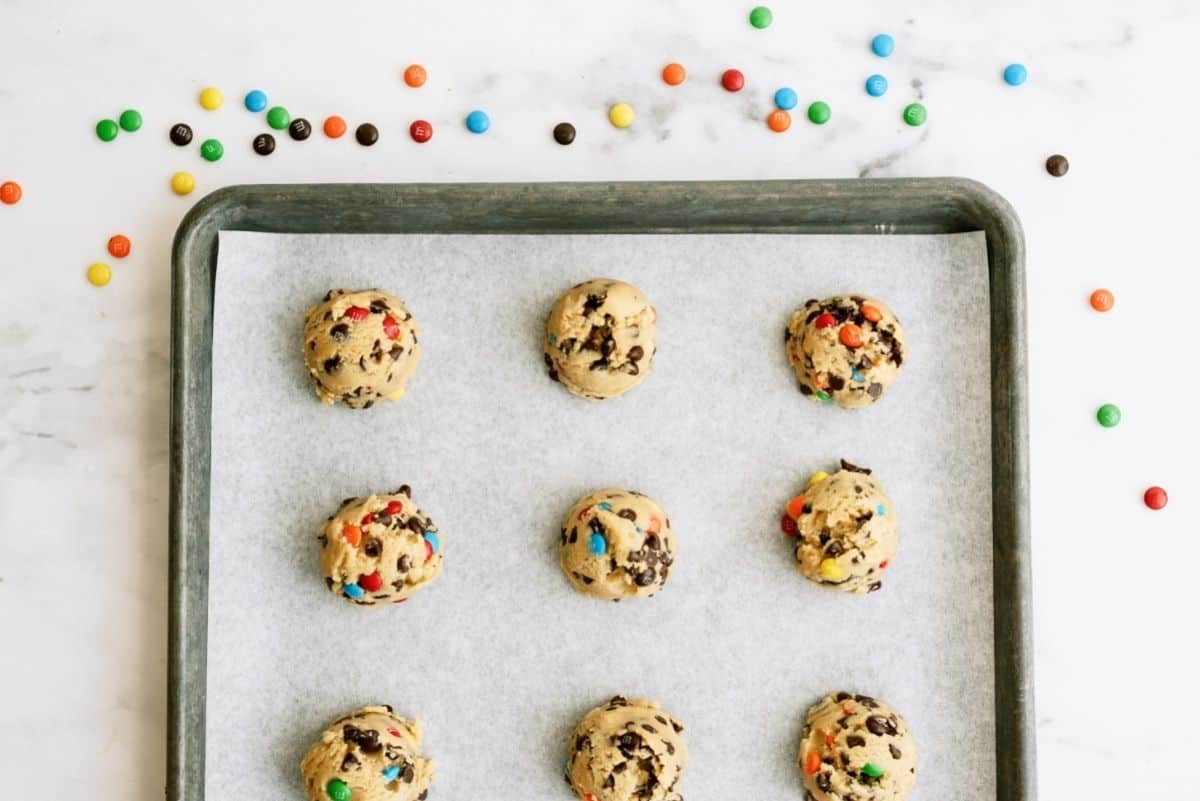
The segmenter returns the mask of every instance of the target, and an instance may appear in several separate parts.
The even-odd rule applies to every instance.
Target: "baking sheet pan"
[[[295,797],[297,759],[324,722],[351,706],[380,699],[427,721],[429,753],[440,760],[439,796],[470,799],[484,787],[503,797],[561,798],[561,742],[580,713],[613,691],[657,697],[688,723],[693,760],[682,789],[697,797],[800,795],[792,756],[804,706],[825,690],[842,687],[882,695],[909,715],[923,749],[917,798],[1004,796],[1005,772],[999,641],[1012,597],[988,593],[996,531],[994,325],[996,293],[981,234],[937,239],[908,237],[670,236],[267,237],[224,234],[220,250],[213,342],[212,492],[207,750],[209,786],[248,785],[265,797]],[[425,360],[404,402],[361,414],[321,407],[308,394],[296,352],[300,314],[332,285],[393,287],[424,324]],[[902,518],[902,550],[883,592],[862,600],[823,593],[795,575],[776,525],[779,507],[806,475],[839,455],[872,465],[887,484]],[[364,611],[328,598],[316,576],[312,532],[340,497],[402,482],[415,484],[418,500],[446,531],[447,572],[437,584],[400,610]],[[571,398],[541,375],[537,330],[556,293],[577,280],[607,271],[641,285],[661,310],[660,362],[648,382],[623,400],[594,406]],[[860,414],[812,406],[797,396],[779,343],[786,314],[805,298],[855,288],[888,299],[907,324],[914,359],[884,402]],[[681,533],[682,560],[666,591],[648,604],[601,605],[575,596],[555,572],[553,542],[562,513],[578,493],[606,484],[633,485],[659,498]],[[943,358],[946,339],[956,340],[955,359]]]

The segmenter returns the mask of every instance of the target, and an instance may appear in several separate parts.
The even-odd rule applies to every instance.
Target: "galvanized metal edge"
[[[169,801],[201,801],[204,797],[212,308],[219,230],[245,230],[290,233],[569,233],[947,233],[983,230],[988,245],[991,294],[994,601],[997,800],[1036,801],[1036,783],[1031,601],[1024,242],[1018,215],[1002,197],[978,182],[960,178],[623,183],[270,185],[228,187],[203,198],[184,218],[173,241],[171,366],[170,597],[168,647],[168,765],[166,794]]]

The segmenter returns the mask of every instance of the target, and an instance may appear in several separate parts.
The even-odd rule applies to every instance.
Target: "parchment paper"
[[[328,722],[359,704],[388,703],[426,723],[425,751],[438,762],[430,801],[570,801],[562,776],[567,735],[585,710],[617,693],[656,699],[684,722],[691,755],[680,789],[689,801],[802,799],[795,759],[804,712],[823,693],[840,689],[880,696],[907,716],[919,744],[917,801],[995,798],[988,308],[983,236],[304,236],[222,232],[214,318],[207,784],[209,798],[302,799],[298,760]],[[362,412],[321,406],[309,386],[301,354],[302,316],[330,287],[383,287],[405,299],[421,326],[422,361],[404,400]],[[862,598],[824,591],[798,575],[778,522],[785,503],[816,469],[834,470],[839,456],[875,469],[899,512],[902,544],[880,592]],[[343,497],[393,489],[404,482],[440,527],[447,562],[441,579],[404,605],[362,610],[329,595],[318,573],[316,531]],[[573,397],[546,377],[540,347],[543,320],[560,291],[595,275],[617,277],[641,287],[659,311],[659,350],[653,375],[623,398],[592,404]],[[803,300],[841,292],[873,294],[891,305],[907,329],[910,356],[900,377],[875,407],[851,412],[813,404],[800,396],[782,347],[785,321]],[[560,520],[578,495],[611,484],[645,491],[665,506],[679,537],[680,555],[666,589],[650,601],[603,603],[574,593],[554,558]]]

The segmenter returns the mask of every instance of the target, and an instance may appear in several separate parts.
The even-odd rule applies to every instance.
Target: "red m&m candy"
[[[386,514],[391,515],[399,514],[403,509],[402,503],[398,501],[390,501],[387,505],[386,510]]]
[[[822,329],[830,327],[836,323],[836,319],[833,314],[826,312],[817,317],[814,322],[814,327],[817,329]]]
[[[399,323],[393,318],[390,315],[384,318],[383,326],[384,332],[390,339],[395,340],[400,336],[401,331]]]
[[[1162,488],[1157,486],[1152,486],[1145,491],[1144,496],[1144,502],[1147,507],[1153,510],[1160,510],[1166,506],[1168,498],[1166,491]]]
[[[107,245],[108,252],[115,258],[123,258],[129,255],[131,248],[131,242],[125,235],[117,234],[110,238]]]
[[[368,592],[376,592],[381,589],[383,582],[378,570],[368,575],[360,575],[358,581],[359,586]]]
[[[433,131],[432,125],[428,121],[422,120],[416,120],[410,126],[410,135],[413,140],[419,143],[424,143],[432,139]]]
[[[345,311],[344,316],[347,317],[356,322],[361,321],[367,317],[370,313],[367,308],[355,306],[351,306]]]
[[[793,537],[797,535],[797,525],[795,520],[789,515],[786,514],[781,517],[781,529],[786,536]]]
[[[722,74],[721,81],[723,87],[730,92],[738,92],[744,87],[745,81],[743,73],[736,69],[728,69]]]

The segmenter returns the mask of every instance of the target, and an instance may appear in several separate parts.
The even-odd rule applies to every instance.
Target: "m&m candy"
[[[1017,63],[1007,65],[1003,72],[1003,78],[1006,83],[1011,86],[1019,86],[1026,82],[1028,73],[1024,65]]]
[[[344,119],[337,115],[331,115],[324,120],[323,127],[323,131],[326,136],[330,138],[339,138],[344,135],[347,129],[347,125]]]
[[[919,103],[911,103],[904,108],[902,115],[904,122],[910,126],[916,127],[924,124],[927,118],[927,112],[924,106]]]
[[[1097,409],[1096,416],[1098,423],[1105,428],[1111,428],[1117,426],[1121,420],[1121,411],[1115,404],[1107,403],[1101,406]]]
[[[424,535],[428,548],[434,553],[438,552],[440,548],[440,542],[436,533],[432,531],[427,531]],[[427,559],[431,554],[431,553],[427,553]]]
[[[1046,171],[1051,175],[1055,177],[1062,177],[1066,175],[1069,169],[1069,162],[1066,157],[1060,154],[1054,154],[1047,158],[1045,165]]]
[[[1157,486],[1152,486],[1145,491],[1143,498],[1145,505],[1152,510],[1160,510],[1166,506],[1168,500],[1166,491],[1162,488]]]
[[[252,148],[257,155],[266,156],[274,152],[276,145],[275,139],[270,133],[261,133],[252,140]]]
[[[389,783],[394,781],[400,776],[400,768],[396,765],[389,765],[383,769],[381,773],[385,781]],[[399,736],[398,734],[393,736]]]
[[[576,136],[576,129],[570,122],[563,122],[556,125],[552,132],[552,136],[557,143],[564,146],[572,144]]]
[[[621,128],[627,128],[633,124],[635,117],[634,109],[627,103],[622,102],[613,105],[609,110],[609,120],[614,127]]]
[[[365,590],[357,583],[352,584],[348,583],[344,583],[342,586],[343,593],[348,597],[355,600],[360,599],[365,596]]]
[[[749,21],[752,26],[757,29],[764,29],[770,26],[773,21],[773,14],[770,8],[763,6],[757,6],[749,13]]]
[[[0,203],[7,205],[14,205],[20,201],[23,193],[20,185],[14,181],[6,181],[0,185]]]
[[[798,101],[797,93],[791,87],[782,87],[775,92],[773,100],[777,108],[782,110],[789,111],[797,105]]]
[[[882,778],[885,774],[885,770],[870,762],[866,762],[862,768],[862,773],[864,773],[868,776],[874,778]]]
[[[99,139],[105,142],[113,141],[117,136],[119,131],[119,127],[116,121],[109,119],[103,119],[96,123],[95,130],[96,134]]]
[[[247,110],[257,113],[262,111],[267,107],[268,99],[266,93],[258,89],[254,89],[247,93],[244,98],[244,105]]]
[[[351,797],[351,791],[348,785],[343,781],[339,779],[334,779],[329,781],[326,787],[326,793],[332,801],[349,801]]]
[[[465,124],[468,130],[475,134],[482,134],[488,131],[490,127],[490,118],[483,110],[473,110],[465,117]]]
[[[307,119],[303,118],[296,118],[291,121],[288,127],[289,136],[296,141],[304,141],[310,137],[312,130],[311,125]]]
[[[829,105],[823,101],[816,101],[809,105],[807,112],[808,119],[813,123],[819,125],[825,124],[831,118],[831,110]]]
[[[191,174],[185,171],[181,171],[173,174],[170,181],[172,190],[178,195],[186,195],[192,192],[195,186],[195,179]]]
[[[767,118],[767,124],[769,129],[777,133],[782,133],[790,128],[791,122],[791,116],[786,110],[776,109],[769,114]]]
[[[379,138],[379,132],[376,126],[370,123],[363,123],[356,128],[355,135],[356,140],[360,145],[369,147],[377,143]]]
[[[1107,289],[1101,288],[1093,291],[1089,298],[1089,302],[1092,308],[1098,312],[1108,312],[1113,308],[1115,301],[1113,293]]]
[[[893,37],[887,34],[878,34],[871,40],[871,50],[878,57],[885,58],[889,56],[894,52],[895,44]]]
[[[291,121],[291,116],[287,109],[281,106],[274,106],[267,113],[267,122],[270,127],[275,130],[283,130],[287,128]]]
[[[862,333],[862,329],[856,324],[847,322],[843,325],[839,331],[839,339],[842,344],[849,348],[858,348],[863,344]]]
[[[177,146],[182,147],[190,144],[193,138],[193,133],[191,127],[184,123],[177,123],[170,129],[169,134],[170,141]]]
[[[206,161],[213,162],[220,160],[222,158],[224,150],[222,143],[218,140],[214,139],[207,139],[200,145],[200,154]]]
[[[888,81],[883,75],[873,74],[866,79],[865,86],[865,90],[867,94],[873,97],[879,97],[885,94],[888,88]]]
[[[418,88],[424,85],[427,79],[427,72],[425,68],[418,64],[411,64],[405,70],[403,76],[406,85],[413,88]]]
[[[424,120],[416,120],[410,126],[410,136],[415,142],[422,143],[428,142],[432,138],[433,130],[431,123]]]
[[[742,72],[736,69],[731,68],[724,71],[721,77],[721,83],[724,89],[730,92],[737,92],[744,88],[745,82],[745,78]]]
[[[367,592],[377,592],[383,586],[383,581],[378,571],[375,571],[370,574],[360,575],[357,584]]]
[[[594,556],[600,556],[606,553],[608,546],[607,541],[604,535],[598,532],[593,532],[589,538],[588,545],[589,553]]]
[[[666,65],[662,71],[662,79],[667,85],[676,86],[682,84],[686,78],[686,71],[682,64],[673,62]]]
[[[95,286],[100,287],[107,285],[111,279],[111,268],[106,264],[101,262],[97,262],[90,265],[85,273],[88,281]]]
[[[129,255],[131,248],[131,242],[126,236],[119,234],[113,236],[108,240],[107,247],[108,252],[115,258],[124,258]]]
[[[212,87],[206,87],[199,94],[199,105],[206,110],[214,110],[220,107],[223,102],[223,94],[218,88]]]
[[[142,115],[135,109],[127,109],[119,116],[118,120],[120,128],[127,132],[134,132],[138,130],[142,127],[143,121]]]

